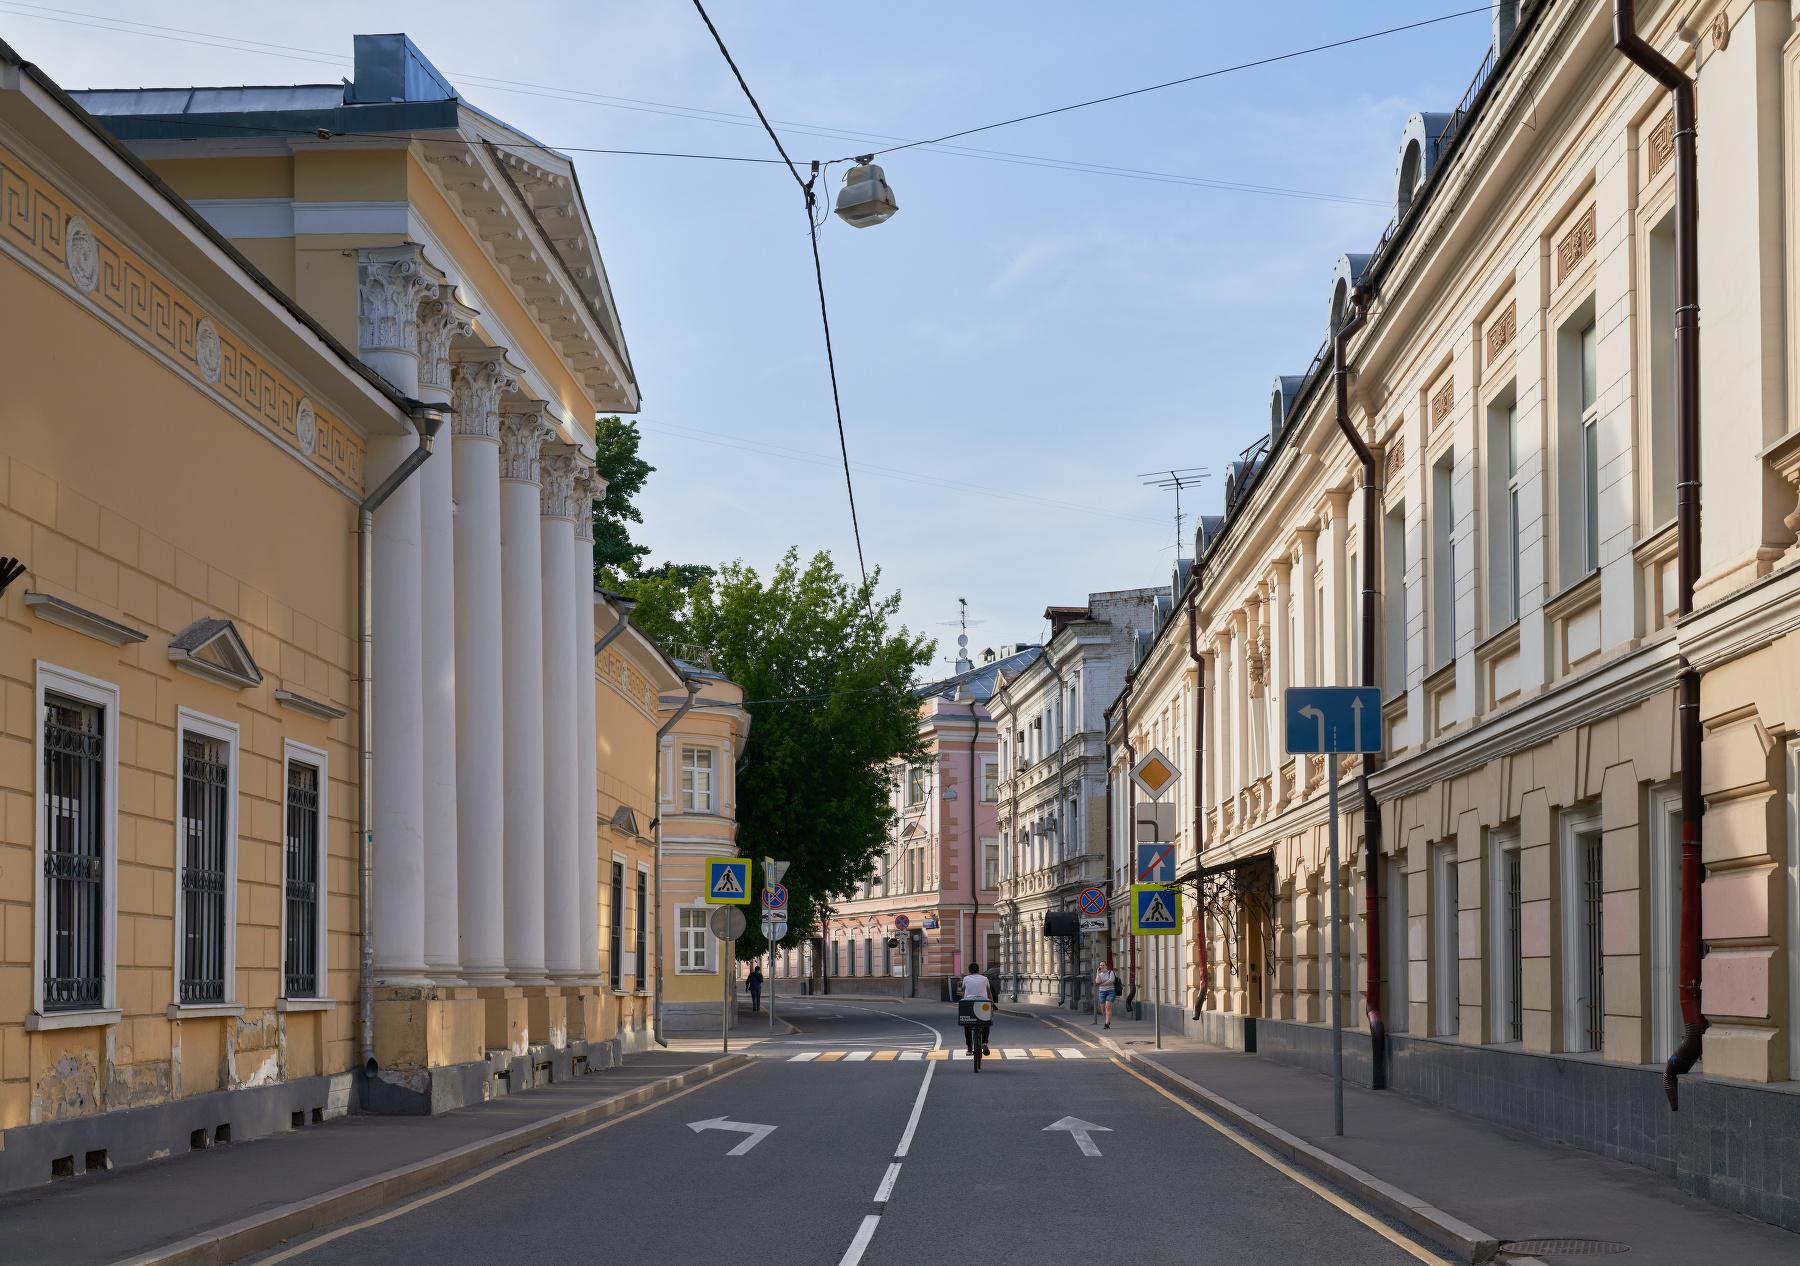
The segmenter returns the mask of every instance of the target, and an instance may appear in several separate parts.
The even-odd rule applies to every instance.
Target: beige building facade
[[[1335,418],[1330,340],[1302,373],[1275,379],[1267,426],[1229,471],[1225,515],[1200,527],[1193,580],[1148,645],[1112,715],[1115,865],[1123,864],[1130,830],[1129,753],[1170,741],[1201,754],[1180,824],[1188,934],[1161,997],[1173,1024],[1322,1069],[1329,1058],[1331,881],[1340,887],[1342,977],[1352,1076],[1372,1077],[1368,988],[1378,989],[1387,1085],[1675,1175],[1689,1190],[1781,1225],[1800,1226],[1792,1146],[1800,1075],[1800,738],[1790,697],[1800,617],[1794,319],[1792,122],[1800,105],[1795,6],[1768,1],[1639,5],[1642,34],[1699,82],[1702,534],[1695,614],[1676,619],[1675,199],[1671,97],[1613,49],[1610,4],[1567,1],[1497,6],[1493,46],[1458,108],[1408,121],[1396,166],[1396,220],[1372,254],[1342,257],[1329,287],[1329,333],[1366,293],[1371,315],[1349,342],[1348,419],[1376,455],[1376,532],[1364,533],[1362,471]],[[1387,747],[1369,769],[1344,762],[1341,870],[1328,873],[1322,758],[1286,755],[1280,699],[1291,686],[1358,684],[1361,664],[1360,565],[1372,551],[1379,609],[1373,636]],[[1671,1113],[1662,1071],[1681,1038],[1678,679],[1685,663],[1700,672],[1705,1037]],[[1370,865],[1360,789],[1364,775],[1379,809],[1379,852]]]

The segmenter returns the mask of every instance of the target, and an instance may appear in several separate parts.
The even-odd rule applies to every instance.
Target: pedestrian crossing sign
[[[1168,886],[1139,884],[1132,886],[1132,933],[1146,935],[1178,935],[1180,931],[1180,906],[1177,889]]]
[[[706,858],[707,874],[707,889],[705,901],[710,904],[751,904],[748,858]]]

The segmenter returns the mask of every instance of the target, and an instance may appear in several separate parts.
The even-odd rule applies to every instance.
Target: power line
[[[810,180],[801,177],[778,134],[772,127],[700,0],[692,0],[749,102],[803,192],[833,401],[837,433],[856,550],[865,600],[873,610],[846,438],[818,239],[819,222],[815,217],[815,187],[820,175],[820,164],[814,161]]]
[[[1490,14],[1491,5],[1485,4],[1479,7],[1446,14],[1306,48],[1295,50],[1142,87],[981,125],[921,141],[908,142],[876,151],[877,155],[928,145],[935,145],[962,137],[1191,83],[1352,45],[1474,14]]]

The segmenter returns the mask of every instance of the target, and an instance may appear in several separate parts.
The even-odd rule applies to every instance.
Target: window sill
[[[218,1003],[216,1004],[170,1004],[166,1010],[166,1018],[173,1020],[215,1018],[232,1018],[241,1017],[246,1010],[243,1003]]]
[[[281,998],[276,1001],[275,1007],[278,1012],[323,1012],[335,1008],[337,1001],[331,998]]]
[[[110,1026],[119,1023],[122,1018],[122,1011],[116,1008],[50,1013],[33,1012],[25,1018],[25,1030],[36,1032]]]

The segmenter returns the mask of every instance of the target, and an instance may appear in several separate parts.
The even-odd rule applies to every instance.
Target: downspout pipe
[[[616,623],[594,644],[593,653],[596,658],[620,635],[625,631],[636,605],[634,600],[607,595],[603,595],[612,609],[616,612]]]
[[[1188,591],[1188,652],[1196,673],[1196,705],[1193,754],[1194,801],[1192,825],[1196,864],[1203,850],[1202,833],[1204,806],[1203,768],[1205,713],[1205,663],[1198,650],[1197,629],[1197,599],[1202,580],[1202,561],[1196,552],[1194,576]],[[1197,984],[1193,1013],[1194,1020],[1200,1020],[1208,998],[1210,979],[1209,949],[1202,881],[1196,881],[1195,928]]]
[[[1138,672],[1135,667],[1126,673],[1124,688],[1120,697],[1122,731],[1124,738],[1128,769],[1134,769],[1137,762],[1130,726],[1130,695]],[[1137,987],[1137,935],[1128,935],[1130,993],[1126,1000],[1128,1006],[1136,999]],[[1127,789],[1128,821],[1126,848],[1128,861],[1135,856],[1136,831],[1135,808],[1135,796]],[[1126,896],[1130,900],[1129,887]]]
[[[655,969],[655,985],[653,1001],[653,1037],[657,1044],[666,1048],[668,1044],[665,1036],[663,998],[662,841],[661,801],[662,741],[694,706],[700,684],[697,680],[684,678],[687,697],[676,711],[657,731],[653,751],[653,808],[656,815],[651,822],[654,844],[653,873],[654,890],[653,918]],[[732,970],[733,965],[721,961],[721,972]],[[625,617],[621,618],[613,633],[623,629]]]
[[[1367,290],[1358,286],[1351,295],[1351,312],[1333,336],[1334,409],[1336,422],[1361,464],[1363,480],[1363,511],[1361,529],[1360,677],[1363,687],[1376,687],[1377,562],[1381,488],[1375,455],[1350,421],[1348,399],[1348,342],[1367,322],[1369,296]],[[1380,910],[1382,831],[1380,809],[1369,784],[1379,754],[1365,754],[1360,763],[1358,781],[1364,817],[1365,903],[1364,917],[1366,974],[1365,1009],[1370,1032],[1372,1089],[1387,1088],[1387,1036],[1382,1011],[1382,944]]]
[[[1677,403],[1677,621],[1691,615],[1701,558],[1700,489],[1700,411],[1698,269],[1697,114],[1694,81],[1637,33],[1634,0],[1613,0],[1613,44],[1621,54],[1674,95],[1676,304],[1675,319],[1675,391]],[[1700,675],[1683,656],[1678,675],[1678,719],[1682,837],[1679,994],[1685,1034],[1664,1068],[1664,1088],[1672,1111],[1679,1111],[1678,1077],[1690,1071],[1700,1057],[1706,1022],[1701,997],[1702,924],[1700,887],[1704,879],[1701,851],[1702,817]]]
[[[362,1068],[367,1079],[378,1073],[374,1031],[373,861],[375,844],[372,822],[374,680],[373,675],[373,520],[376,510],[429,459],[447,411],[422,404],[413,406],[413,420],[418,433],[418,446],[359,504],[357,569],[359,706],[358,715],[359,786],[358,791],[359,855],[359,1022]]]
[[[974,953],[979,940],[980,889],[984,878],[984,858],[976,856],[980,845],[975,818],[981,802],[977,746],[979,741],[981,716],[980,705],[971,695],[969,706],[973,728],[969,745],[969,776],[970,802],[968,823],[971,887],[973,907],[969,938],[969,948],[964,957],[965,972],[971,963],[978,961]]]

